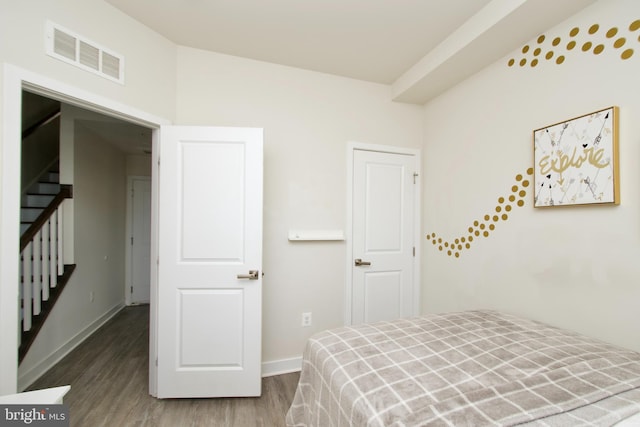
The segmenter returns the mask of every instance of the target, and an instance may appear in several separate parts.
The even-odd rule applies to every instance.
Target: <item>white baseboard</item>
[[[262,362],[262,377],[266,377],[300,371],[302,364],[302,357],[295,357],[295,358],[276,360],[277,361]]]
[[[125,307],[121,301],[97,319],[82,330],[68,341],[38,363],[27,372],[19,372],[18,379],[18,390],[23,391],[70,352],[74,349],[120,311]]]

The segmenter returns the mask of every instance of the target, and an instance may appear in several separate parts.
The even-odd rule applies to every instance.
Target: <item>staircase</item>
[[[20,297],[21,301],[21,340],[19,350],[19,362],[23,359],[73,272],[75,265],[63,265],[63,254],[62,210],[64,200],[72,197],[72,186],[59,184],[58,163],[45,173],[23,194],[21,212],[21,237],[20,241],[21,259]]]

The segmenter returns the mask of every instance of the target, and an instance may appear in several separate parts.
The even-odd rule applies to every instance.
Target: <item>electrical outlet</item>
[[[301,326],[303,327],[307,327],[311,326],[312,322],[312,313],[310,312],[306,312],[302,313],[302,321]]]

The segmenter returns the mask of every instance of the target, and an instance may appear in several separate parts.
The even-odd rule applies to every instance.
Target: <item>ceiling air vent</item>
[[[46,41],[46,50],[47,54],[55,58],[96,74],[113,81],[124,84],[124,60],[123,56],[108,50],[89,40],[57,25],[51,22],[47,22]]]

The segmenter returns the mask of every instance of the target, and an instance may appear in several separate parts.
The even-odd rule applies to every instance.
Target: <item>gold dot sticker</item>
[[[502,216],[502,220],[506,221],[508,219],[508,215],[507,214],[503,214]]]
[[[526,191],[522,190],[519,192],[519,196],[521,197],[525,197],[526,195]]]
[[[567,50],[571,50],[576,47],[576,42],[574,41],[570,41],[567,45]]]
[[[498,199],[498,203],[500,203],[500,204],[504,203],[505,200],[504,197],[499,197]]]
[[[599,29],[599,25],[597,24],[595,24],[591,26],[588,31],[590,35],[591,34],[595,34]]]
[[[618,29],[615,27],[613,27],[607,31],[606,36],[608,38],[612,38],[618,33]]]
[[[627,40],[623,37],[619,38],[614,42],[614,47],[616,48],[620,48],[625,45],[626,41]]]
[[[530,46],[526,45],[522,48],[522,53],[525,54],[529,51],[529,47]]]
[[[526,173],[529,175],[533,175],[534,171],[534,169],[532,168],[528,168]]]
[[[517,203],[518,206],[521,207],[524,205],[524,201],[523,200],[519,200]]]
[[[530,65],[532,67],[536,67],[539,61],[537,60],[539,59],[533,59]]]
[[[590,42],[585,42],[582,47],[582,51],[584,51],[585,52],[590,50],[592,46],[592,43]]]
[[[515,180],[519,182],[523,179],[523,176],[521,174],[517,174],[519,175],[516,175]]]
[[[552,44],[553,46],[557,46],[561,43],[561,39],[560,37],[556,37],[553,41]]]
[[[629,59],[633,54],[633,49],[627,49],[622,53],[621,58],[624,60]]]
[[[636,20],[630,24],[629,29],[631,32],[636,31],[640,29],[640,20]]]
[[[488,221],[490,219],[490,215],[485,215],[484,218],[485,221]],[[481,226],[482,228],[482,225]]]
[[[540,35],[537,39],[537,43],[540,44],[542,44],[545,40],[545,35]]]
[[[594,54],[597,55],[603,52],[604,50],[604,45],[600,44],[596,46],[593,51]]]
[[[572,29],[569,34],[571,37],[575,37],[579,32],[580,31],[578,27],[576,27]]]
[[[545,56],[546,59],[549,60],[554,56],[554,52],[553,51],[549,51]]]
[[[528,180],[524,180],[522,183],[523,188],[524,187],[528,187],[529,186],[529,182]]]
[[[540,48],[536,48],[533,53],[534,56],[539,56],[541,52],[541,49]]]
[[[565,59],[565,57],[561,55],[562,56],[560,56],[556,59],[556,63],[559,65],[563,63]]]
[[[524,57],[522,60],[521,58],[519,65],[522,67],[526,65],[527,61]]]
[[[515,58],[514,60],[513,58],[509,60],[508,65],[510,67],[512,67],[515,63]]]

